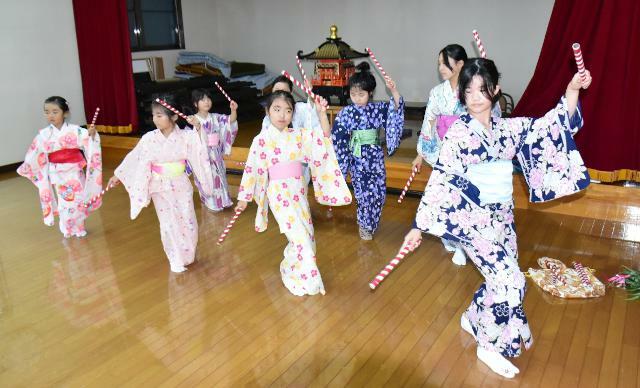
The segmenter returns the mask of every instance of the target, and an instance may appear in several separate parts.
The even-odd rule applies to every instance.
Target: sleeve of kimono
[[[268,116],[265,115],[265,117],[263,119],[261,127],[261,131],[263,131],[267,128],[268,128],[270,124],[270,120]]]
[[[445,136],[440,154],[430,177],[419,205],[415,220],[417,228],[437,236],[442,236],[452,241],[464,241],[468,240],[469,227],[473,225],[473,217],[478,217],[484,210],[480,207],[479,190],[466,177],[463,159],[468,152],[463,146],[461,137],[451,136],[457,132],[466,130],[466,124],[460,120],[454,123]]]
[[[388,154],[391,155],[396,151],[400,144],[404,125],[404,99],[401,97],[396,110],[394,98],[392,96],[388,104],[386,114],[386,119],[384,124],[386,139],[386,146]]]
[[[563,97],[558,104],[543,117],[536,119],[524,118],[514,119],[521,127],[522,133],[516,154],[529,188],[531,202],[544,202],[575,193],[586,188],[589,184],[590,180],[587,169],[574,141],[573,136],[583,124],[582,114],[579,105],[573,116],[569,117],[566,98]]]
[[[79,133],[78,137],[80,144],[80,146],[84,153],[87,161],[86,178],[84,188],[84,195],[85,201],[101,193],[103,180],[102,171],[101,138],[97,132],[92,138],[86,129],[79,127]],[[98,199],[87,211],[95,211],[101,206],[102,201]]]
[[[314,105],[312,102],[307,102],[309,103],[297,104],[299,106],[295,109],[302,108],[301,122],[297,123],[292,126],[295,128],[321,128],[320,121]]]
[[[305,156],[309,166],[313,184],[315,197],[320,204],[332,206],[341,206],[351,204],[352,197],[340,168],[330,139],[324,136],[323,129],[319,128],[302,129],[303,139],[302,143],[305,144]]]
[[[149,134],[143,136],[133,150],[129,152],[121,163],[113,173],[121,182],[129,194],[131,208],[130,213],[131,219],[135,219],[139,214],[142,209],[148,205],[151,199],[149,189],[151,178],[151,160],[148,149]]]
[[[18,174],[28,179],[37,187],[43,215],[44,223],[49,226],[54,225],[54,210],[56,209],[55,198],[53,194],[48,172],[48,156],[45,151],[42,137],[40,132],[33,140],[28,149],[23,162],[17,170]]]
[[[264,147],[264,139],[259,135],[254,138],[250,148],[240,185],[238,191],[238,200],[243,201],[250,202],[254,200],[258,206],[255,223],[255,229],[259,232],[266,230],[268,222],[268,201],[266,193],[268,182],[268,174],[266,166],[266,157],[261,159],[262,150]]]
[[[441,142],[435,130],[435,125],[431,125],[431,121],[436,120],[436,106],[434,92],[434,88],[430,92],[420,133],[418,137],[417,148],[418,154],[432,166],[436,161],[440,150]]]
[[[223,150],[224,155],[230,155],[231,153],[233,143],[237,135],[238,131],[238,124],[237,120],[232,123],[229,122],[229,115],[217,115],[213,117],[218,121],[218,125],[220,129],[220,140]]]
[[[351,110],[348,105],[339,112],[334,121],[331,135],[336,157],[343,175],[346,176],[349,172],[353,162],[354,157],[349,146],[351,138],[351,131],[352,133],[351,123],[349,123],[349,117]]]
[[[198,189],[205,195],[210,196],[213,192],[213,178],[207,150],[205,144],[196,131],[184,131],[183,133],[187,138],[187,143],[188,147],[187,158],[189,166],[194,175],[194,179],[197,183]]]

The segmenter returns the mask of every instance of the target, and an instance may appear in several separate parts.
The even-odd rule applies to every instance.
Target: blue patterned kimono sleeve
[[[447,135],[442,145],[442,151],[434,167],[420,202],[415,219],[415,226],[424,232],[439,236],[455,242],[468,241],[471,224],[461,225],[457,216],[462,213],[467,214],[475,214],[486,212],[480,205],[479,189],[470,182],[465,176],[466,167],[463,160],[469,153],[468,148],[462,148],[457,141],[446,141]],[[461,126],[467,125],[458,119],[454,125]]]
[[[349,172],[352,165],[354,157],[349,146],[352,130],[355,125],[352,115],[353,110],[351,106],[347,106],[339,112],[334,121],[331,135],[334,148],[336,155],[342,174],[346,177]]]
[[[380,103],[383,104],[387,104],[386,115],[386,119],[384,123],[386,138],[386,145],[388,154],[391,155],[396,151],[400,144],[404,123],[404,110],[405,106],[403,97],[401,96],[396,110],[394,98],[391,96],[389,103]],[[385,111],[381,109],[381,111]]]
[[[536,119],[512,119],[520,121],[523,131],[517,151],[517,157],[522,169],[529,188],[531,202],[544,202],[560,198],[583,190],[589,185],[590,181],[587,169],[574,141],[573,136],[583,124],[582,114],[579,104],[574,115],[569,116],[566,98],[563,97],[557,105],[543,117]]]

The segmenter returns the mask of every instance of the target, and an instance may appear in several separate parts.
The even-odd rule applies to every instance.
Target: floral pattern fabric
[[[59,215],[59,228],[65,237],[76,236],[81,237],[86,235],[84,222],[89,213],[98,209],[101,204],[101,200],[96,201],[87,209],[83,203],[102,191],[102,164],[100,138],[97,133],[92,139],[87,129],[65,122],[60,129],[52,125],[40,130],[27,151],[24,161],[18,169],[18,174],[27,178],[37,187],[45,224],[51,226],[55,224],[54,215]],[[48,160],[48,154],[65,149],[78,149],[82,151],[86,159],[82,162],[72,163],[53,163]]]
[[[579,106],[570,118],[565,97],[543,117],[538,119],[526,118],[492,119],[492,128],[488,130],[466,113],[454,123],[445,136],[440,154],[424,193],[416,217],[416,224],[421,230],[460,244],[486,280],[476,293],[470,306],[465,313],[471,323],[479,345],[508,357],[520,356],[523,344],[528,348],[533,342],[522,304],[525,291],[525,279],[519,268],[513,209],[513,202],[481,204],[479,190],[466,176],[467,168],[473,164],[517,158],[523,169],[532,202],[543,202],[575,193],[586,188],[589,183],[589,176],[572,137],[583,124]]]
[[[390,156],[396,151],[400,144],[404,122],[404,99],[400,99],[397,110],[393,98],[389,102],[371,102],[363,107],[352,105],[347,106],[340,111],[334,122],[332,132],[332,138],[339,164],[343,175],[350,175],[357,203],[357,220],[360,227],[372,233],[377,230],[386,198],[386,173],[383,150],[380,144],[362,145],[360,157],[355,156],[350,146],[351,138],[354,132],[360,130],[380,129],[384,128],[387,152]]]

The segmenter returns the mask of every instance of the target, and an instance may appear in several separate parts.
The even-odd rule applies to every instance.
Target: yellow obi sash
[[[151,163],[151,170],[154,176],[159,177],[163,177],[174,178],[179,176],[185,173],[186,165],[186,161],[184,160],[175,162],[155,163]]]

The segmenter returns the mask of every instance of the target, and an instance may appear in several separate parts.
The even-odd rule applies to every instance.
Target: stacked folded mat
[[[252,63],[227,61],[210,53],[200,52],[184,51],[179,53],[175,74],[176,78],[188,79],[196,77],[203,74],[214,75],[221,74],[225,77],[237,81],[252,82],[258,90],[262,90],[268,87],[277,76],[276,74],[266,71],[264,64],[256,64]]]
[[[147,77],[136,75],[135,84],[139,117],[139,133],[144,133],[154,128],[150,110],[151,102],[156,98],[168,99],[174,102],[177,108],[187,114],[195,114],[191,101],[191,91],[200,88],[206,89],[211,93],[213,102],[212,112],[229,114],[229,103],[215,86],[213,82],[218,82],[232,98],[239,104],[238,115],[238,121],[243,122],[262,119],[264,111],[259,103],[264,91],[269,87],[277,75],[266,71],[264,64],[258,64],[238,62],[229,62],[210,53],[185,51],[180,52],[175,70],[176,80],[153,82]],[[180,119],[178,123],[182,128],[187,123]]]

